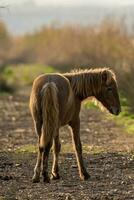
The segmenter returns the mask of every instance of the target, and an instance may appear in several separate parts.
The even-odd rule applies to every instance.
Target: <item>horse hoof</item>
[[[60,179],[60,178],[59,174],[53,174],[52,172],[51,176],[51,180],[56,180]]]
[[[87,173],[82,173],[84,174],[80,175],[81,180],[83,180],[84,181],[89,179],[90,177],[90,175],[86,172]]]
[[[40,178],[38,177],[34,177],[33,175],[32,181],[33,183],[37,183],[40,182]]]
[[[43,176],[43,182],[46,183],[50,183],[50,178],[45,176],[44,178]]]

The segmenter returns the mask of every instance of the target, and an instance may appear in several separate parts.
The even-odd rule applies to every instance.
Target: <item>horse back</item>
[[[70,120],[72,116],[74,107],[74,98],[71,86],[69,81],[67,78],[60,74],[44,74],[36,78],[33,84],[32,93],[32,98],[33,96],[38,105],[37,104],[38,109],[41,104],[41,91],[45,84],[53,82],[56,85],[57,89],[58,92],[57,92],[59,107],[59,116],[60,124],[63,125],[67,124]]]

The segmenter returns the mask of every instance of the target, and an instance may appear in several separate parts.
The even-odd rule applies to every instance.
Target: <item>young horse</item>
[[[82,150],[80,138],[80,120],[79,116],[81,104],[82,100],[86,99],[88,97],[93,96],[99,101],[109,110],[109,112],[117,116],[121,110],[117,87],[115,75],[112,71],[106,68],[98,69],[82,70],[78,71],[64,74],[45,74],[38,77],[34,81],[32,90],[30,98],[30,108],[32,116],[34,122],[35,130],[38,136],[39,147],[37,161],[34,171],[33,182],[39,182],[40,178],[41,164],[43,164],[42,174],[44,178],[44,182],[49,182],[48,169],[48,160],[49,152],[51,148],[53,142],[53,154],[54,154],[52,170],[52,179],[59,179],[58,161],[58,157],[60,150],[59,132],[59,128],[67,124],[71,126],[72,130],[72,138],[76,155],[80,177],[83,180],[89,178],[89,174],[87,172],[83,162],[82,154]]]

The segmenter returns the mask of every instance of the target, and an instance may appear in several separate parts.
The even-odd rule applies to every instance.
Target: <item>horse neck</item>
[[[69,80],[72,88],[76,96],[77,96],[82,100],[86,99],[88,97],[92,96],[96,96],[96,95],[98,92],[98,88],[100,88],[100,82],[98,80],[98,74],[92,71],[87,71],[89,72],[73,73],[64,74]]]

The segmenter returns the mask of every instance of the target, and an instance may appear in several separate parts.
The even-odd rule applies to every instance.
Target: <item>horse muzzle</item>
[[[111,107],[109,110],[111,111],[109,112],[115,115],[119,115],[120,111],[121,113],[121,108],[119,107]]]

